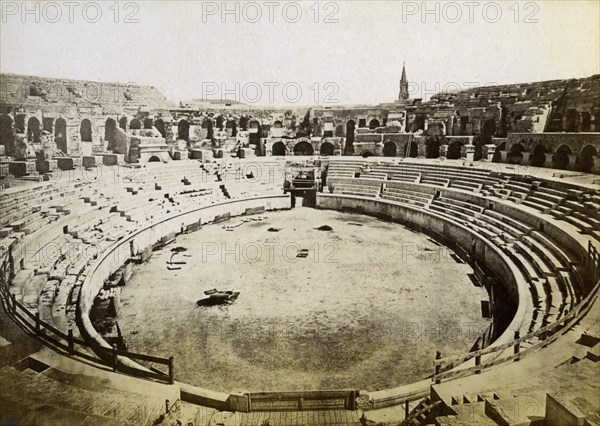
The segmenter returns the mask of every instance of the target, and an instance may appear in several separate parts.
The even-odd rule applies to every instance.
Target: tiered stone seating
[[[419,172],[412,171],[399,169],[399,166],[380,165],[372,167],[372,172],[375,173],[385,174],[388,180],[399,181],[412,182],[416,182],[420,181],[421,175]]]
[[[433,196],[422,192],[405,189],[399,186],[394,186],[390,184],[386,184],[380,198],[382,198],[400,203],[411,204],[422,207],[425,207],[431,203]]]
[[[471,192],[474,197],[499,198],[502,202],[543,211],[561,208],[568,193],[549,186],[544,182],[526,177],[510,176],[482,171],[474,173],[470,169],[431,165],[402,162],[397,165],[389,164],[384,166],[372,165],[371,170],[393,176],[395,172],[407,172],[420,173],[420,183],[385,181],[381,195],[382,199],[409,204],[429,209],[446,218],[474,229],[498,246],[519,268],[527,280],[534,304],[531,321],[527,331],[532,331],[558,319],[574,306],[581,297],[582,288],[575,268],[577,261],[542,231],[532,230],[530,225],[499,211],[487,207],[485,202],[478,203],[453,197],[453,191]],[[570,193],[570,218],[582,228],[583,216],[595,218],[590,212],[598,200],[588,193]],[[422,192],[430,185],[444,187],[442,196],[434,197],[433,193]],[[348,189],[345,185],[340,192],[365,196],[365,191],[361,188]],[[359,178],[347,179],[349,186],[364,179],[362,173]],[[593,229],[588,222],[585,231]],[[338,171],[333,162],[330,167]],[[584,204],[583,196],[588,196]],[[336,186],[334,193],[339,193]],[[582,213],[579,217],[574,212]]]
[[[334,188],[334,193],[339,194],[348,194],[365,196],[370,197],[378,197],[381,190],[382,181],[374,179],[352,178],[337,178],[333,179],[328,179],[328,185]]]
[[[360,169],[361,163],[358,163],[355,161],[350,162],[341,160],[343,161],[334,161],[329,164],[328,172],[327,174],[330,178],[337,177],[344,177],[349,178],[354,177],[354,172]]]

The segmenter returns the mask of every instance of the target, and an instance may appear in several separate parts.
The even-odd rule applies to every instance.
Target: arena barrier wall
[[[93,327],[89,314],[96,296],[108,278],[132,256],[132,246],[136,254],[161,242],[163,237],[181,232],[181,230],[198,223],[209,223],[225,215],[235,216],[244,215],[249,208],[257,211],[286,209],[290,208],[290,198],[287,194],[229,201],[225,203],[202,207],[183,213],[177,214],[132,233],[129,237],[122,239],[102,254],[90,269],[81,288],[78,305],[78,315],[81,330],[85,337],[93,342],[89,346],[101,357],[113,357],[112,365],[118,365],[121,370],[134,372],[142,376],[156,374],[155,370],[147,369],[133,360],[155,362],[160,358],[148,356],[129,357],[127,352],[114,350]],[[181,395],[183,400],[221,409],[234,403],[228,394],[210,391],[187,385]],[[173,361],[170,357],[169,380],[174,380]]]
[[[559,337],[561,331],[567,329],[573,325],[588,312],[598,294],[600,282],[596,283],[588,294],[569,315],[532,333],[527,334],[528,319],[533,308],[533,303],[526,279],[510,259],[484,237],[465,227],[436,214],[416,207],[385,200],[356,196],[325,194],[317,194],[317,208],[330,209],[341,211],[357,211],[363,214],[389,218],[394,221],[405,223],[431,231],[456,244],[471,255],[473,259],[484,263],[492,272],[501,278],[509,296],[513,302],[518,304],[517,311],[511,323],[502,335],[488,347],[482,350],[452,357],[435,359],[435,372],[430,379],[399,387],[375,392],[363,392],[363,396],[368,397],[367,408],[380,408],[418,399],[428,395],[429,386],[442,380],[463,377],[511,361],[518,360],[528,352],[547,345]],[[579,246],[573,253],[585,253],[585,249],[556,226],[550,224],[553,234],[570,241],[569,245],[575,249],[575,245]],[[540,338],[539,342],[524,351],[519,350],[520,343],[534,338]],[[516,209],[505,209],[506,214],[519,213],[520,218],[524,218],[527,214]],[[515,330],[524,337],[515,339]],[[532,219],[528,217],[528,222],[535,223]],[[482,363],[482,356],[487,357]]]

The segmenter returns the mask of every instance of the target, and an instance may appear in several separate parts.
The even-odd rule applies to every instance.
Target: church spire
[[[403,61],[403,66],[401,78],[400,83],[399,100],[404,100],[408,99],[409,96],[408,91],[408,80],[406,74],[405,64]]]

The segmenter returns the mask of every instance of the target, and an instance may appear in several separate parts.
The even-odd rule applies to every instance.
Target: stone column
[[[474,161],[475,147],[473,144],[467,144],[465,145],[464,146],[464,158],[468,161]]]
[[[591,173],[595,174],[600,175],[600,156],[592,156],[592,159],[594,162],[593,166],[591,170]]]
[[[533,153],[529,151],[524,151],[522,152],[523,158],[522,156],[521,164],[525,165],[529,165],[531,161],[531,157]]]
[[[502,150],[500,151],[501,155],[501,162],[506,163],[508,160],[508,156],[510,152],[509,150]]]
[[[68,152],[65,153],[70,156],[75,155],[79,155],[80,151],[80,142],[79,127],[77,123],[74,124],[67,122],[66,135],[65,135],[67,147]]]
[[[486,148],[487,148],[487,161],[492,162],[496,149],[496,145],[492,144],[487,144],[483,146]]]
[[[417,144],[418,151],[417,155],[420,157],[425,157],[426,155],[426,144],[424,139],[420,141],[416,140],[415,141]],[[395,156],[398,156],[400,152],[400,150],[397,150],[397,155]]]
[[[445,144],[439,146],[439,151],[440,157],[442,157],[447,158],[448,146],[449,145]]]
[[[569,163],[567,165],[567,170],[575,170],[576,168],[577,163],[576,162],[577,158],[577,154],[570,154],[568,155],[569,159]]]
[[[543,165],[545,167],[552,167],[554,153],[550,152],[548,154],[548,152],[544,154],[545,156],[545,161]]]
[[[448,122],[446,127],[447,129],[447,135],[451,136],[452,135],[454,134],[454,127],[455,119],[453,115],[449,117]]]

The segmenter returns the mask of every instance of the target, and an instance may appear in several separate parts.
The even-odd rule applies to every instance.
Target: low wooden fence
[[[248,398],[248,407],[250,412],[271,411],[305,411],[328,410],[356,410],[356,399],[359,394],[359,390],[332,390],[330,391],[309,391],[287,392],[259,392],[247,394]]]
[[[600,282],[597,282],[591,292],[570,312],[558,320],[520,338],[519,332],[515,332],[515,339],[511,342],[496,346],[492,346],[485,349],[448,357],[441,357],[439,353],[434,362],[435,371],[431,378],[435,383],[439,383],[443,380],[455,379],[478,373],[486,369],[509,362],[517,361],[527,354],[540,348],[547,346],[584,317],[589,311],[597,298],[600,287]],[[453,368],[473,358],[476,360],[474,366],[456,369]],[[498,358],[485,362],[481,362],[482,357],[494,353],[498,354]],[[523,350],[520,349],[522,343],[531,343],[532,345]],[[507,355],[501,353],[513,347],[512,353]],[[538,340],[533,342],[534,338]]]
[[[6,259],[2,265],[2,273],[0,273],[0,296],[5,312],[26,332],[57,351],[63,355],[76,357],[109,367],[115,372],[119,372],[146,379],[150,379],[171,384],[174,384],[174,364],[173,357],[165,358],[131,352],[103,346],[85,341],[81,339],[74,337],[72,328],[65,333],[52,325],[40,319],[39,313],[34,313],[17,301],[15,295],[10,293],[6,277]],[[119,361],[119,357],[124,357],[165,367],[167,371],[154,368],[145,369],[130,367]]]

